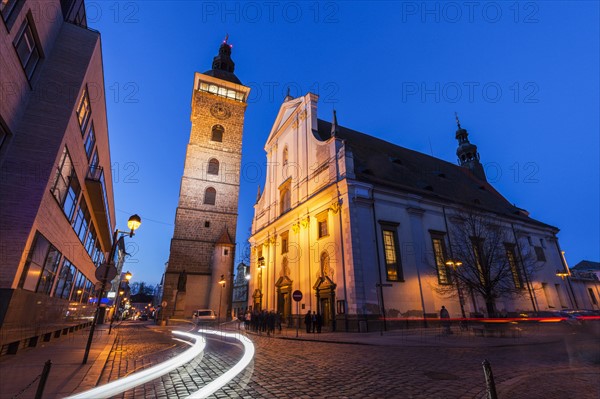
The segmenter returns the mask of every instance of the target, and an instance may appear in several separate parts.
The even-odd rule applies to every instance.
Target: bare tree
[[[453,296],[457,294],[456,284],[460,285],[460,290],[478,294],[484,299],[488,316],[493,316],[496,312],[495,302],[500,297],[520,297],[529,295],[528,284],[534,272],[538,269],[531,253],[522,253],[508,227],[493,217],[473,212],[461,212],[449,232],[450,252],[456,262],[463,263],[452,270],[448,270],[449,280],[455,284],[438,284],[436,290],[440,293],[447,296]]]

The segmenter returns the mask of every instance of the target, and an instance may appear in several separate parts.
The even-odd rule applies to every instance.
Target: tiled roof
[[[489,211],[521,220],[557,229],[528,217],[525,211],[513,205],[507,200],[488,183],[475,177],[469,169],[445,161],[419,152],[408,149],[338,125],[338,137],[345,140],[353,154],[356,179],[376,185],[414,193]],[[322,141],[331,138],[331,123],[318,119],[318,132],[314,132]]]
[[[600,262],[598,262],[583,260],[578,263],[573,267],[570,269],[581,270],[600,270]]]

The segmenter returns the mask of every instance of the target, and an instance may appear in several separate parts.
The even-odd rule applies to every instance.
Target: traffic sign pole
[[[292,297],[295,302],[296,300],[297,305],[297,309],[298,321],[297,326],[296,337],[300,336],[299,335],[299,327],[301,320],[299,310],[299,303],[302,299],[303,295],[301,291],[300,290],[296,290],[292,293]]]

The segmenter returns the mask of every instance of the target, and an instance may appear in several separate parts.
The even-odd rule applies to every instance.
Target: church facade
[[[250,89],[242,84],[234,73],[234,63],[231,58],[231,46],[225,38],[219,49],[219,54],[214,58],[211,71],[195,74],[191,106],[191,129],[181,184],[179,201],[175,217],[175,225],[168,264],[164,278],[163,298],[165,317],[183,317],[190,318],[196,309],[214,309],[222,320],[230,313],[238,203],[242,138],[245,112]]]
[[[268,168],[264,188],[259,189],[252,224],[250,278],[248,306],[255,310],[276,310],[290,323],[309,310],[322,313],[325,329],[357,331],[382,327],[381,323],[415,319],[420,323],[437,316],[444,305],[454,318],[536,310],[570,308],[568,291],[556,271],[566,269],[556,236],[558,229],[530,218],[527,212],[512,205],[487,182],[476,146],[469,141],[467,131],[458,125],[457,132],[459,166],[340,126],[335,115],[330,123],[317,118],[318,95],[309,93],[299,98],[285,97],[265,145]],[[491,295],[480,294],[477,282],[488,284],[490,277],[485,271],[487,244],[467,237],[472,250],[463,251],[460,239],[469,215],[484,218],[497,234],[496,256],[507,271],[498,270],[506,283]],[[291,296],[296,289],[304,293],[297,312]],[[474,285],[469,285],[469,263],[477,276]]]

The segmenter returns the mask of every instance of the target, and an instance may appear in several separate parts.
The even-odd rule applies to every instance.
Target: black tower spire
[[[238,84],[242,82],[234,75],[235,64],[231,58],[232,45],[228,43],[228,33],[220,46],[218,55],[213,58],[212,69],[203,73],[206,75],[213,76],[217,78]]]
[[[458,147],[456,153],[458,157],[458,161],[459,165],[470,169],[475,176],[483,181],[487,181],[483,167],[481,163],[479,154],[477,150],[477,146],[469,142],[467,130],[461,127],[458,116],[455,112],[456,121],[458,129],[455,136],[458,141]]]

